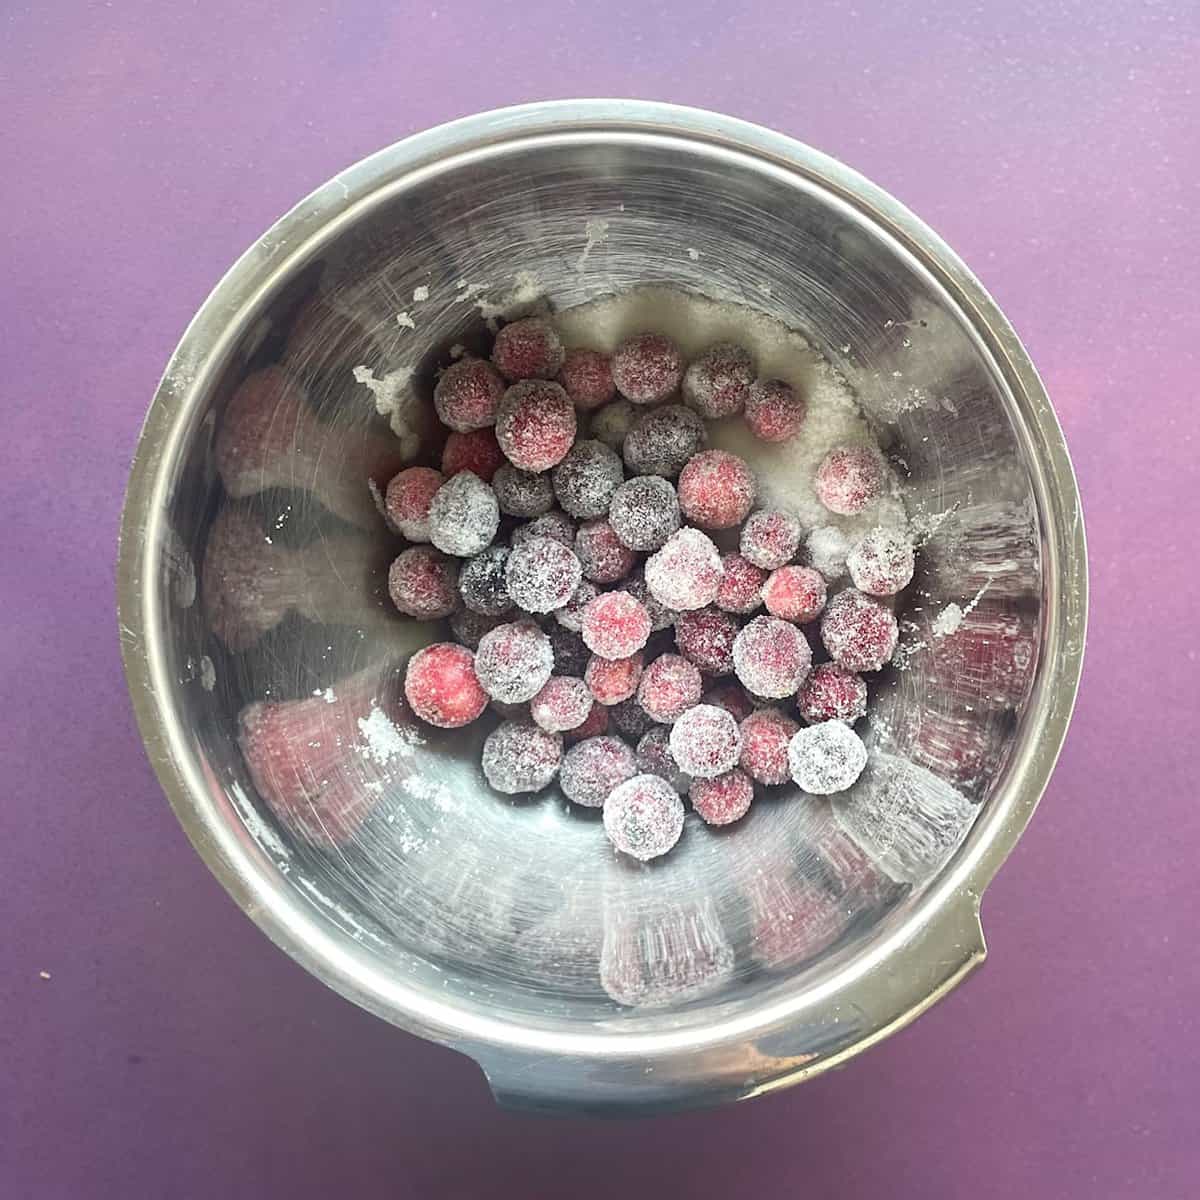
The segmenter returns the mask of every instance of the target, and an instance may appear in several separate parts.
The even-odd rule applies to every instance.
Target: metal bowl
[[[239,260],[201,308],[172,358],[145,423],[128,490],[120,550],[120,621],[127,677],[147,751],[181,823],[214,874],[274,942],[336,990],[390,1022],[473,1056],[502,1102],[549,1108],[652,1110],[742,1098],[817,1074],[915,1018],[984,959],[980,895],[1028,822],[1061,749],[1079,676],[1085,627],[1085,548],[1077,490],[1055,415],[1022,346],[984,289],[936,236],[889,196],[837,162],[787,138],[719,115],[635,101],[546,103],[477,116],[410,138],[353,166],[300,203]],[[414,647],[445,636],[442,624],[405,621],[388,604],[381,573],[398,544],[372,510],[363,484],[436,437],[427,409],[435,370],[456,345],[482,346],[488,316],[546,302],[558,309],[649,282],[749,305],[805,333],[848,382],[905,482],[908,507],[924,537],[917,580],[901,599],[903,658],[875,687],[867,730],[873,762],[856,788],[831,802],[782,791],[723,834],[688,828],[677,852],[649,867],[617,860],[593,819],[551,790],[515,801],[490,792],[477,769],[480,732],[416,729],[398,697],[398,670]],[[276,389],[259,424],[230,415],[230,400],[250,375]]]

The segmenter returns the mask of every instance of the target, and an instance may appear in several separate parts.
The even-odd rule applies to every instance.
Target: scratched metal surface
[[[696,35],[710,69],[688,68],[674,28],[578,17],[545,37],[545,63],[570,61],[578,46],[603,47],[571,85],[537,92],[651,92],[752,116],[833,151],[894,189],[948,236],[999,295],[1048,377],[1084,479],[1103,607],[1079,724],[1045,809],[997,886],[988,971],[929,1020],[840,1076],[733,1113],[676,1119],[666,1127],[705,1145],[680,1161],[664,1160],[652,1129],[566,1125],[549,1156],[538,1126],[495,1113],[472,1067],[358,1015],[268,949],[208,880],[162,806],[123,705],[105,591],[125,460],[159,367],[187,317],[231,256],[306,188],[375,145],[452,114],[529,96],[503,58],[483,64],[463,14],[422,15],[394,59],[365,49],[389,20],[368,6],[335,19],[293,9],[294,42],[233,38],[209,14],[111,22],[47,8],[12,18],[18,120],[4,135],[28,167],[25,202],[5,201],[16,283],[7,300],[6,350],[42,399],[36,406],[8,382],[17,454],[5,483],[15,555],[30,565],[3,584],[16,618],[4,640],[9,688],[37,673],[31,699],[16,702],[6,770],[37,803],[6,806],[5,875],[18,897],[4,994],[15,1020],[0,1155],[20,1195],[165,1189],[250,1195],[280,1189],[484,1186],[452,1147],[467,1135],[533,1184],[587,1187],[607,1168],[631,1183],[681,1178],[701,1190],[728,1176],[719,1130],[769,1144],[756,1185],[768,1194],[797,1176],[796,1129],[806,1145],[806,1178],[865,1191],[889,1181],[900,1163],[925,1188],[984,1170],[983,1194],[1030,1182],[1059,1195],[1082,1157],[1103,1195],[1137,1184],[1178,1195],[1193,1150],[1185,1137],[1189,1076],[1166,1050],[1195,1031],[1182,1001],[1197,985],[1188,963],[1131,980],[1120,1003],[1101,989],[1113,936],[1129,958],[1165,965],[1191,888],[1180,849],[1195,826],[1173,740],[1195,710],[1183,689],[1185,662],[1131,657],[1130,580],[1153,569],[1168,583],[1141,610],[1170,631],[1183,619],[1184,567],[1159,555],[1173,534],[1159,524],[1194,473],[1178,391],[1187,379],[1189,307],[1177,303],[1184,195],[1197,181],[1182,63],[1197,34],[1180,14],[1108,10],[1092,32],[1073,32],[1067,5],[1027,25],[1019,12],[974,29],[949,13],[876,17],[865,45],[834,28],[779,41],[757,23],[702,11]],[[1035,1124],[1015,1095],[1034,1087],[1090,1119]],[[967,1136],[966,1120],[983,1117],[1022,1151],[1003,1156]],[[1161,824],[1136,827],[1121,796],[1160,791]],[[1113,742],[1119,724],[1128,743],[1164,746],[1150,779]],[[244,106],[255,76],[271,79],[248,120],[231,125],[224,104]],[[86,161],[95,188],[72,191],[60,154]],[[1132,491],[1114,485],[1148,457],[1155,469]],[[47,78],[58,81],[50,129],[38,111]],[[999,42],[1012,52],[978,60],[970,51]],[[313,89],[344,99],[332,116]],[[367,86],[393,103],[382,118]],[[1136,220],[1153,192],[1154,222]],[[1136,359],[1123,349],[1164,346]]]

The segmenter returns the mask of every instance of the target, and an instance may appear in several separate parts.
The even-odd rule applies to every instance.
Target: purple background
[[[967,17],[960,2],[807,6],[773,0],[742,16],[728,0],[609,1],[597,11],[562,0],[480,3],[65,3],[44,0],[0,14],[3,436],[0,481],[0,779],[0,1191],[6,1198],[513,1195],[759,1194],[763,1196],[1194,1197],[1200,1168],[1200,961],[1195,944],[1200,817],[1186,744],[1196,735],[1195,521],[1200,169],[1200,9],[1193,4],[1016,0]],[[1041,811],[983,905],[992,960],[927,1018],[841,1071],[779,1096],[727,1110],[639,1123],[544,1122],[498,1112],[472,1063],[395,1031],[334,996],[270,946],[206,873],[171,816],[140,749],[121,678],[113,604],[116,530],[127,466],[158,375],[186,322],[230,261],[295,200],[351,161],[410,132],[476,109],[570,94],[645,96],[710,107],[771,125],[842,158],[908,202],[972,263],[1022,334],[1056,401],[1080,475],[1091,543],[1094,623],[1073,733]]]

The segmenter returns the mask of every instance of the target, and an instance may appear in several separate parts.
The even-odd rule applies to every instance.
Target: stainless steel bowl
[[[1058,424],[1024,349],[984,289],[940,240],[894,200],[841,164],[782,136],[718,115],[637,101],[547,103],[477,116],[413,137],[353,166],[300,203],[239,260],[198,312],[171,360],[147,418],[129,484],[120,552],[120,622],[128,681],[147,750],[173,807],[200,854],[234,898],[276,943],[337,991],[393,1023],[473,1056],[502,1102],[557,1108],[652,1110],[746,1097],[820,1073],[915,1018],[984,959],[979,899],[1042,795],[1065,733],[1080,672],[1085,622],[1085,550],[1078,496]],[[805,332],[847,379],[906,482],[910,510],[925,533],[918,578],[903,600],[904,656],[875,690],[868,730],[873,764],[856,789],[833,802],[785,794],[725,833],[686,832],[678,852],[648,868],[616,860],[594,822],[551,790],[516,802],[488,791],[477,770],[479,734],[413,730],[397,697],[397,670],[412,649],[445,633],[394,615],[378,575],[397,544],[366,505],[363,478],[433,436],[426,408],[434,371],[455,344],[480,345],[486,315],[544,301],[558,309],[649,281],[748,304]],[[298,414],[275,395],[271,421],[241,433],[226,409],[239,383],[278,362],[308,395]],[[216,564],[232,524],[256,531],[232,600]],[[274,756],[246,766],[247,705]],[[406,435],[403,448],[376,412],[377,400]]]

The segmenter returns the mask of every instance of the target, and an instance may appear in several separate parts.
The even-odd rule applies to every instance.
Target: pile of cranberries
[[[806,402],[786,381],[758,378],[750,353],[731,342],[716,344],[689,364],[671,338],[650,332],[627,339],[612,355],[593,350],[565,350],[551,322],[532,316],[501,328],[490,359],[464,358],[443,371],[433,397],[438,416],[449,432],[440,466],[412,465],[392,479],[385,494],[388,520],[410,543],[390,568],[390,594],[399,611],[421,621],[448,618],[456,640],[431,644],[409,660],[404,693],[419,719],[441,728],[461,728],[492,707],[503,719],[483,744],[482,769],[491,787],[506,795],[538,791],[556,779],[570,802],[603,810],[603,826],[617,850],[644,861],[669,852],[684,829],[684,795],[705,823],[725,826],[749,812],[756,789],[793,782],[808,793],[826,795],[851,787],[865,766],[868,751],[851,727],[867,711],[865,673],[881,669],[896,649],[897,623],[887,601],[913,578],[914,552],[904,531],[878,527],[837,555],[838,529],[806,530],[791,512],[756,508],[756,478],[743,458],[708,446],[707,422],[740,414],[756,437],[772,443],[794,437],[805,422]],[[886,465],[871,446],[834,447],[821,463],[812,485],[825,508],[841,517],[863,513],[887,486]],[[847,572],[853,585],[829,594]]]

